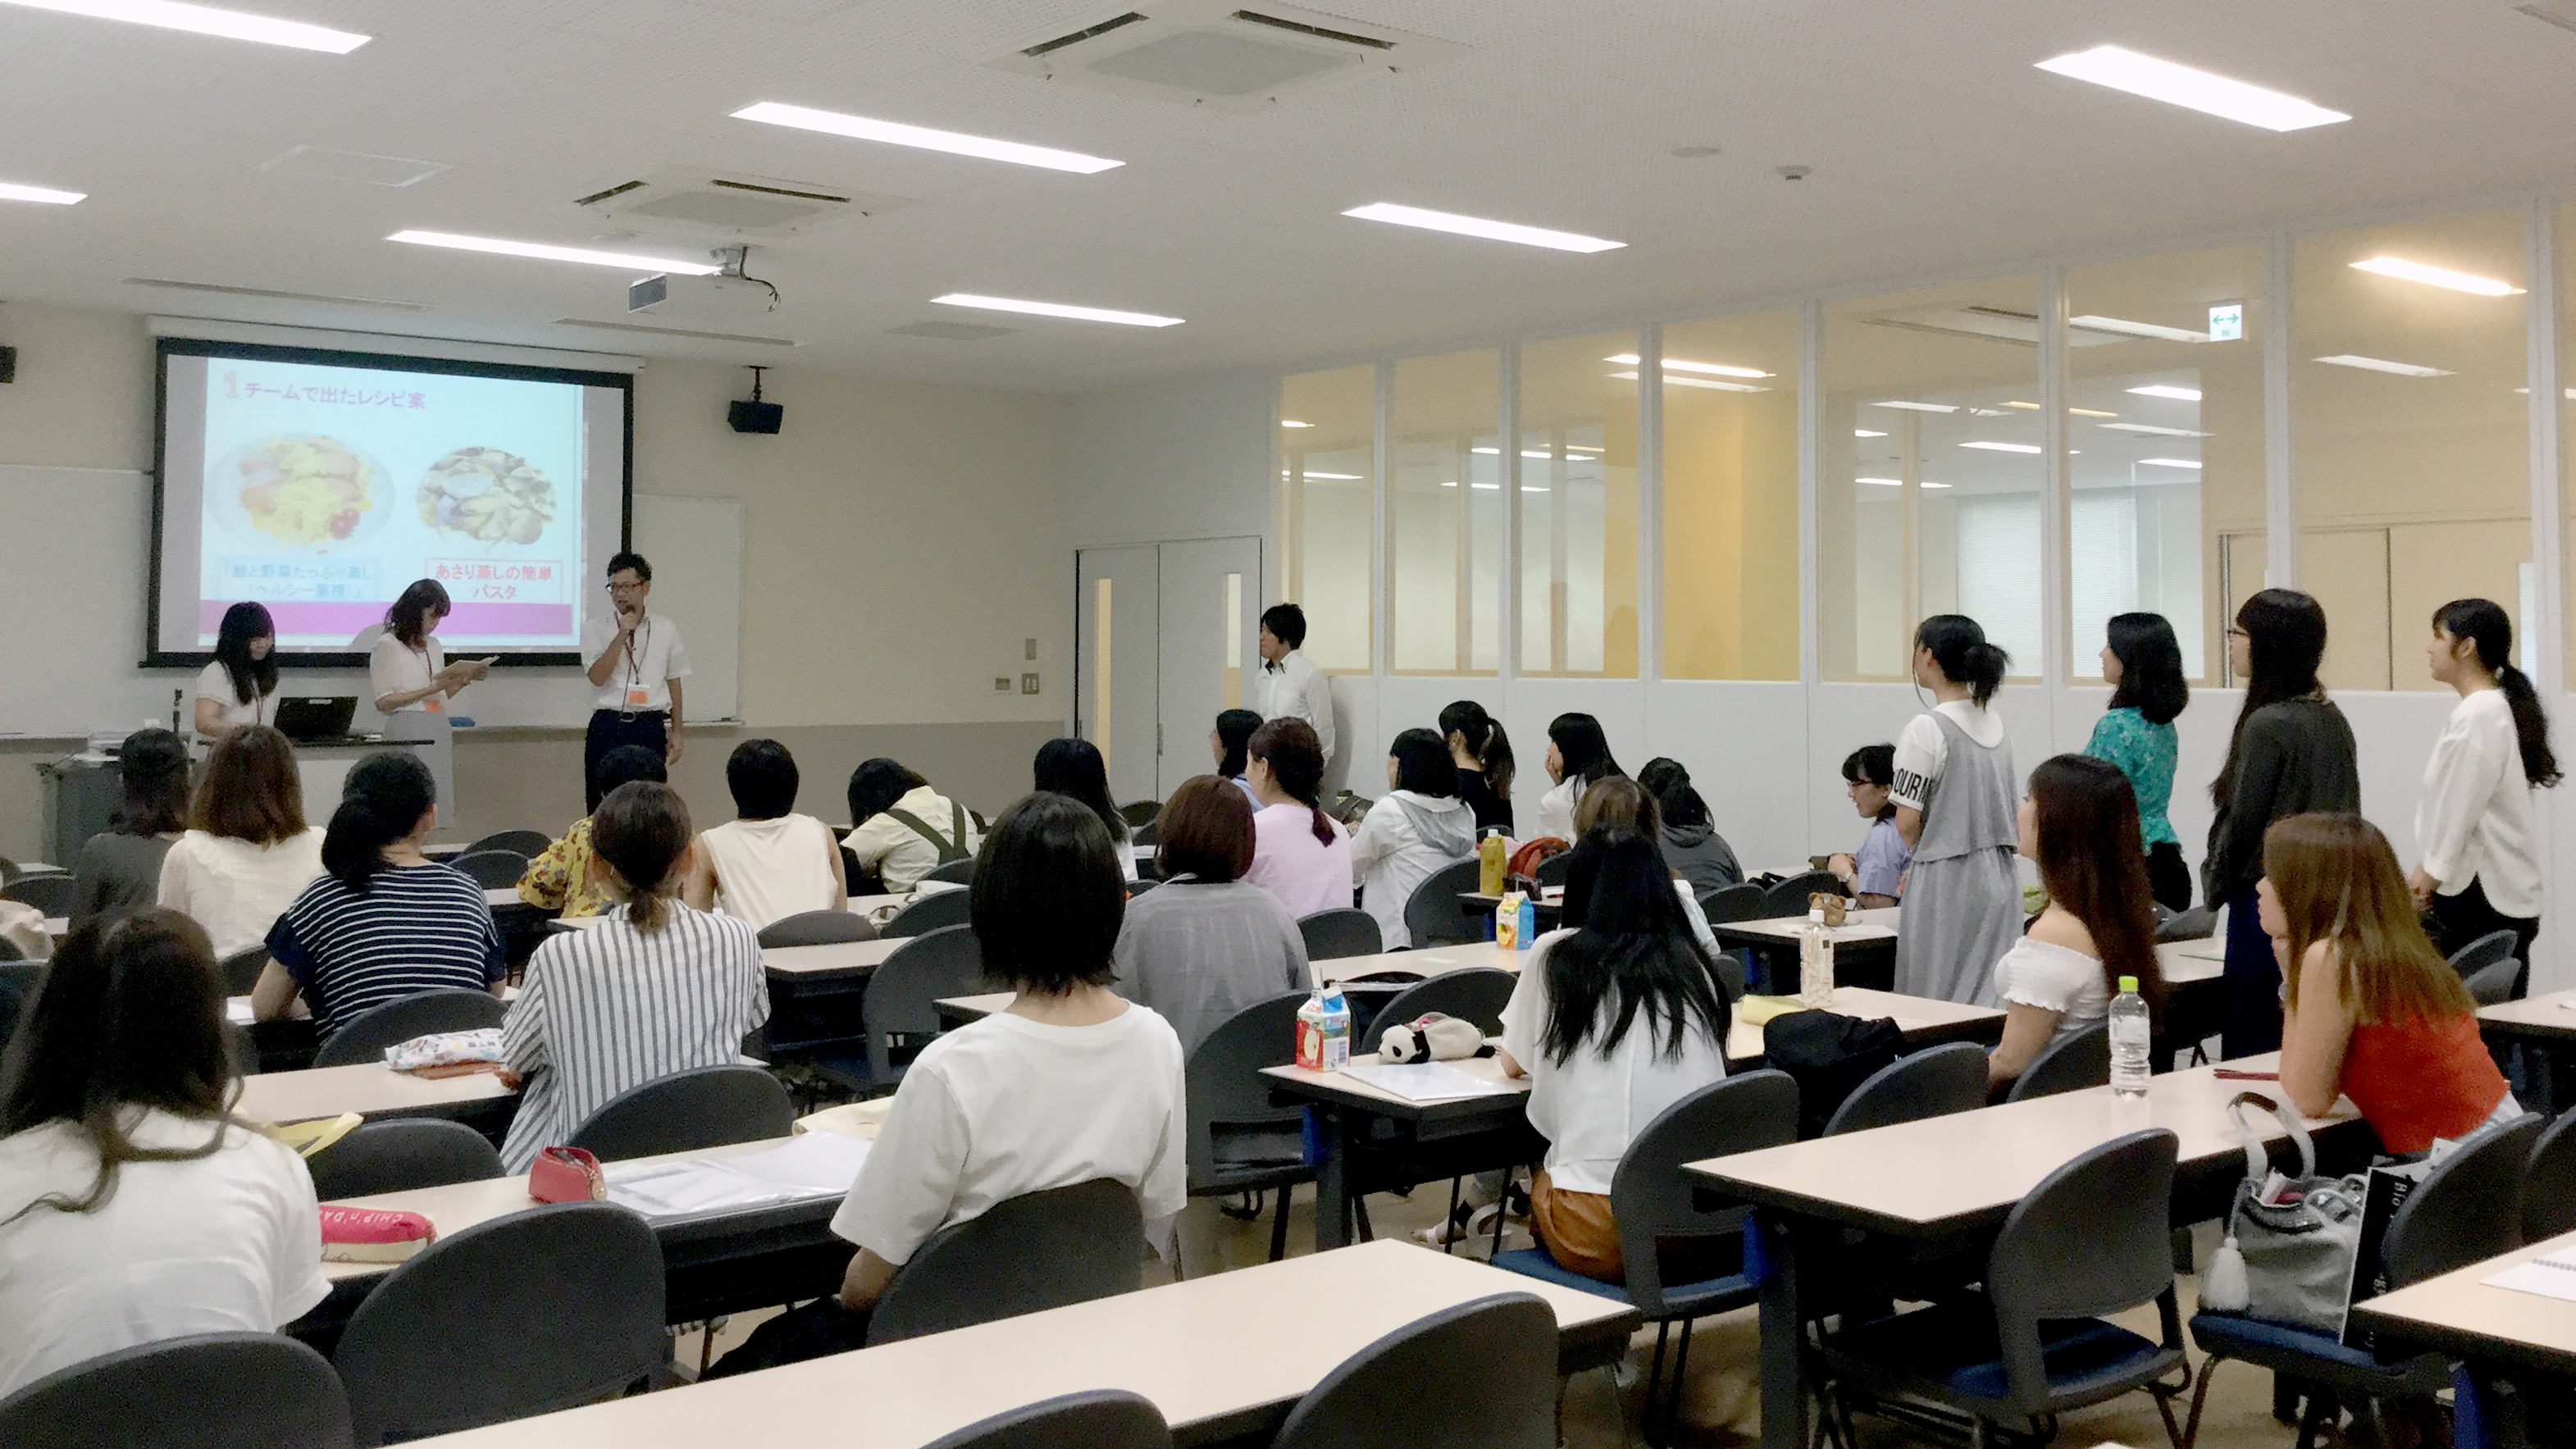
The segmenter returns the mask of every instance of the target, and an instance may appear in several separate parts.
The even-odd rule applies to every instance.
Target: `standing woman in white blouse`
[[[197,738],[210,745],[246,726],[273,724],[276,716],[279,668],[274,655],[274,626],[269,610],[255,601],[232,603],[220,622],[213,659],[197,677],[192,721]]]
[[[1913,669],[1918,686],[1933,693],[1935,705],[1909,723],[1894,746],[1894,784],[1890,792],[1897,830],[1911,851],[1894,969],[1898,992],[1990,1008],[2001,1004],[1992,966],[2018,941],[2024,919],[2016,870],[2018,778],[2002,719],[1988,707],[2009,666],[2009,655],[1988,641],[1980,624],[1964,615],[1937,615],[1918,626]]]
[[[2511,624],[2504,609],[2488,599],[2453,600],[2435,612],[2427,653],[2431,676],[2461,696],[2429,758],[2413,825],[2422,860],[2408,880],[2419,908],[2428,908],[2439,928],[2436,944],[2450,953],[2495,930],[2512,930],[2526,981],[2541,908],[2541,872],[2530,792],[2556,784],[2561,776],[2548,741],[2548,721],[2531,681],[2510,662]]]
[[[370,654],[370,675],[375,707],[385,715],[385,738],[426,741],[420,753],[433,772],[438,800],[448,803],[451,814],[457,808],[453,782],[452,743],[446,702],[488,671],[489,660],[448,663],[434,631],[452,607],[448,593],[436,580],[423,578],[407,586],[387,611],[385,632],[375,641]]]

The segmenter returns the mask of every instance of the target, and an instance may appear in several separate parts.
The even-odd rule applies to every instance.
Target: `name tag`
[[[424,707],[427,712],[434,713],[444,713],[444,701],[441,696],[433,695],[424,701]]]
[[[626,691],[626,702],[629,706],[640,707],[646,705],[649,701],[649,691],[642,688],[634,688]]]

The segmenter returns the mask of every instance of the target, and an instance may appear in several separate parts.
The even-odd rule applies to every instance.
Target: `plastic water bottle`
[[[2148,1005],[2139,993],[2136,977],[2119,977],[2119,990],[2110,1006],[2108,1016],[2110,1051],[2110,1084],[2116,1096],[2127,1098],[2145,1097],[2151,1075],[2150,1056],[2151,1019]]]

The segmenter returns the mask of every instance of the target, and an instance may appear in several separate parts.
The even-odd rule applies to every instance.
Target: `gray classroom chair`
[[[1978,1109],[1987,1103],[1987,1051],[1975,1043],[1955,1042],[1916,1051],[1883,1067],[1853,1090],[1830,1118],[1822,1135],[1827,1137]]]
[[[606,1162],[786,1137],[794,1130],[795,1110],[787,1089],[764,1069],[742,1064],[725,1064],[680,1072],[628,1089],[601,1106],[570,1134],[567,1145],[587,1149]]]
[[[2214,911],[2206,907],[2195,907],[2175,914],[2159,922],[2154,934],[2155,941],[2161,943],[2204,939],[2212,935],[2216,924]]]
[[[1171,1449],[1173,1437],[1158,1408],[1140,1395],[1120,1390],[1090,1390],[1047,1399],[980,1420],[933,1441],[924,1449]]]
[[[1211,1031],[1188,1055],[1185,1069],[1188,1193],[1194,1197],[1277,1191],[1270,1260],[1276,1262],[1285,1256],[1288,1213],[1294,1185],[1314,1180],[1314,1169],[1304,1161],[1302,1138],[1303,1106],[1274,1104],[1261,1069],[1293,1062],[1296,1013],[1309,997],[1306,992],[1288,992],[1243,1008]]]
[[[530,858],[519,852],[493,849],[468,851],[445,862],[466,875],[487,890],[516,886],[528,870]]]
[[[1478,889],[1481,864],[1472,857],[1435,871],[1416,888],[1404,907],[1404,920],[1414,949],[1470,943],[1480,933],[1470,925],[1458,897]]]
[[[15,942],[0,936],[0,962],[18,962],[27,959]]]
[[[2105,1085],[2110,1081],[2109,1023],[2096,1022],[2053,1040],[2037,1054],[2008,1090],[2005,1101],[2017,1102]]]
[[[2514,999],[2514,989],[2522,969],[2522,963],[2509,957],[2480,968],[2463,982],[2479,1007],[2498,1005]]]
[[[970,885],[977,859],[972,855],[938,865],[920,878],[926,881],[947,882],[962,885]]]
[[[1272,1449],[1555,1449],[1558,1348],[1556,1318],[1546,1302],[1532,1293],[1499,1293],[1438,1311],[1385,1335],[1334,1369],[1293,1408],[1272,1444]]]
[[[1533,868],[1532,879],[1541,889],[1565,886],[1575,852],[1567,850],[1555,853],[1543,859]]]
[[[871,940],[879,937],[877,927],[865,916],[852,910],[826,908],[795,913],[772,922],[758,932],[757,943],[764,948],[833,944]]]
[[[2060,1414],[2142,1389],[2152,1394],[2171,1438],[2180,1443],[2170,1404],[2189,1384],[2174,1283],[2169,1214],[2179,1137],[2160,1128],[2133,1132],[2095,1146],[2054,1170],[2013,1208],[1989,1252],[1981,1292],[1963,1293],[1939,1305],[1846,1325],[1823,1339],[1824,1396],[1837,1416],[1844,1444],[1854,1443],[1850,1421],[1855,1404],[1897,1412],[1926,1403],[1973,1421],[1972,1444],[1989,1444],[1994,1430],[2046,1440]],[[2152,1303],[2159,1308],[2161,1336],[2154,1340],[2119,1327],[2102,1316]]]
[[[68,917],[77,905],[77,880],[72,874],[61,872],[23,874],[0,888],[0,900],[14,901],[33,907],[48,917]]]
[[[390,1001],[357,1014],[319,1044],[312,1065],[318,1068],[381,1061],[384,1049],[426,1034],[500,1027],[506,1014],[506,1006],[489,992],[463,988],[441,988]]]
[[[868,1347],[1135,1291],[1140,1285],[1145,1242],[1136,1194],[1123,1183],[1103,1178],[1009,1199],[971,1220],[941,1229],[919,1247],[888,1283],[869,1320]]]
[[[1472,1021],[1488,1036],[1499,1033],[1501,1012],[1508,1003],[1518,977],[1493,966],[1455,969],[1427,978],[1397,993],[1385,1003],[1353,1050],[1360,1055],[1377,1051],[1386,1030],[1432,1012]]]
[[[223,958],[219,964],[219,969],[225,980],[228,994],[236,996],[251,994],[271,955],[263,944],[246,948]]]
[[[1346,907],[1322,910],[1300,918],[1297,922],[1310,962],[1380,954],[1384,951],[1382,935],[1376,919],[1365,911]]]
[[[935,1004],[940,999],[976,994],[987,989],[978,944],[969,925],[945,926],[915,937],[895,949],[871,972],[861,993],[860,1013],[864,1044],[856,1053],[845,1047],[811,1056],[813,1068],[834,1082],[864,1097],[895,1090],[918,1046],[944,1029]]]
[[[1747,882],[1736,885],[1714,889],[1697,897],[1705,918],[1713,925],[1760,919],[1763,911],[1764,893],[1761,887]]]
[[[2576,1110],[2569,1110],[2552,1123],[2538,1137],[2527,1162],[2521,1193],[2521,1233],[2526,1245],[2576,1230]]]
[[[420,1117],[365,1123],[307,1160],[317,1199],[324,1202],[498,1178],[506,1175],[497,1150],[483,1134],[460,1122]]]
[[[1161,805],[1159,801],[1148,799],[1131,802],[1118,808],[1119,812],[1130,829],[1148,825],[1157,818]]]
[[[358,1446],[449,1433],[614,1398],[653,1374],[668,1358],[663,1257],[651,1227],[633,1211],[601,1201],[534,1205],[447,1236],[393,1269],[356,1308],[340,1339],[333,1358],[349,1397]]]
[[[1763,919],[1772,919],[1805,915],[1810,911],[1809,896],[1819,892],[1843,894],[1844,888],[1840,879],[1827,870],[1813,870],[1786,879],[1764,890]]]
[[[276,1333],[222,1332],[167,1339],[95,1357],[29,1383],[0,1402],[0,1444],[58,1449],[349,1449],[352,1439],[350,1404],[329,1362],[307,1345]]]
[[[532,859],[541,854],[551,846],[553,840],[542,832],[530,829],[510,829],[487,835],[471,843],[461,855],[494,850],[507,851]]]
[[[964,925],[969,921],[970,890],[956,888],[918,897],[903,907],[877,931],[883,937],[914,937],[942,928]]]
[[[2472,940],[2450,954],[2447,959],[2464,981],[2473,976],[2479,971],[2511,958],[2517,941],[2515,933],[2509,930],[2499,930]]]

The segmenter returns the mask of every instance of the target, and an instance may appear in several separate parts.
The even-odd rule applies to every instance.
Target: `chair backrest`
[[[1130,828],[1147,825],[1157,818],[1161,805],[1159,801],[1146,799],[1131,802],[1119,807],[1119,813]]]
[[[2170,1201],[2180,1139],[2171,1129],[2153,1128],[2129,1133],[2092,1147],[2052,1171],[2012,1209],[1990,1252],[1985,1279],[1995,1314],[2008,1401],[2027,1412],[2038,1412],[2048,1402],[2048,1378],[2042,1362],[2040,1320],[2110,1315],[2170,1294],[2173,1283]],[[2171,1298],[2164,1297],[2166,1342],[2179,1343],[2179,1325]]]
[[[1684,1162],[1786,1144],[1796,1140],[1799,1122],[1799,1088],[1787,1073],[1768,1069],[1724,1078],[1674,1102],[1632,1139],[1613,1175],[1611,1198],[1631,1302],[1650,1317],[1663,1311],[1667,1286],[1662,1282],[1656,1240],[1740,1231],[1746,1210],[1739,1204],[1703,1208],[1680,1168]]]
[[[438,988],[379,1005],[357,1014],[320,1043],[312,1063],[316,1067],[342,1066],[380,1060],[384,1049],[426,1034],[500,1027],[506,1014],[506,1006],[488,992],[463,988]]]
[[[663,1257],[651,1227],[632,1210],[600,1201],[534,1205],[444,1237],[385,1276],[353,1312],[333,1357],[349,1396],[358,1445],[451,1432],[612,1398],[649,1375],[668,1358]]]
[[[1151,878],[1139,878],[1125,882],[1127,897],[1130,901],[1161,883],[1159,880]]]
[[[500,1156],[487,1137],[459,1121],[420,1118],[367,1122],[306,1160],[318,1200],[327,1201],[493,1179],[506,1175]]]
[[[2514,988],[2521,971],[2521,963],[2509,957],[2481,967],[2467,976],[2463,983],[2479,1007],[2501,1004],[2513,998]]]
[[[2480,970],[2512,957],[2517,940],[2515,933],[2509,930],[2499,930],[2476,938],[2451,953],[2447,959],[2464,980]]]
[[[1705,917],[1712,925],[1757,919],[1761,918],[1764,905],[1764,893],[1761,887],[1750,883],[1741,884],[1712,890],[1698,898]]]
[[[1133,1190],[1117,1180],[1102,1178],[1005,1200],[976,1218],[941,1229],[919,1247],[887,1285],[870,1318],[866,1343],[872,1346],[1134,1291],[1140,1286],[1144,1241],[1141,1214]]]
[[[528,870],[530,857],[517,851],[497,849],[477,849],[456,856],[446,863],[465,873],[485,890],[516,886]]]
[[[270,957],[266,945],[255,945],[224,957],[219,965],[230,995],[241,996],[252,992]]]
[[[34,1381],[0,1401],[0,1444],[58,1449],[347,1449],[352,1442],[349,1402],[330,1363],[307,1345],[277,1333],[224,1332],[165,1339],[93,1358]]]
[[[1987,1097],[1987,1052],[1975,1043],[1954,1042],[1917,1051],[1883,1067],[1859,1085],[1836,1110],[1824,1129],[1824,1137],[1915,1121],[1983,1107]]]
[[[973,855],[936,866],[923,876],[923,880],[955,883],[963,886],[971,883],[976,859]]]
[[[1397,993],[1385,1003],[1353,1050],[1363,1054],[1376,1051],[1386,1030],[1433,1012],[1474,1022],[1486,1036],[1500,1032],[1500,1014],[1509,1001],[1517,979],[1512,973],[1490,967],[1456,969],[1424,980]]]
[[[0,899],[15,901],[35,908],[48,917],[62,917],[70,915],[77,901],[77,880],[72,874],[60,872],[26,873],[0,887]]]
[[[943,1025],[935,1004],[939,999],[976,994],[988,990],[978,944],[970,926],[958,924],[927,931],[896,948],[870,975],[862,992],[861,1013],[872,1079],[888,1084],[894,1067],[892,1036],[926,1037],[938,1034]]]
[[[1436,870],[1418,885],[1404,906],[1404,920],[1414,948],[1467,943],[1475,939],[1477,932],[1470,926],[1458,898],[1460,894],[1477,890],[1481,863],[1471,858]]]
[[[757,941],[764,948],[832,944],[877,939],[878,929],[865,915],[846,909],[825,908],[800,912],[775,920],[758,932]]]
[[[2521,1229],[2524,1243],[2533,1243],[2576,1230],[2576,1110],[2570,1110],[2548,1126],[2538,1138],[2527,1164],[2521,1195]]]
[[[965,889],[941,891],[918,897],[903,907],[877,930],[880,936],[889,937],[919,936],[938,929],[965,925],[969,920],[970,891]]]
[[[788,1091],[764,1069],[742,1064],[725,1064],[679,1072],[626,1090],[602,1105],[571,1133],[568,1145],[585,1148],[606,1162],[789,1136],[796,1116]]]
[[[23,953],[14,941],[4,936],[0,936],[0,962],[17,962],[26,959]]]
[[[1532,871],[1532,879],[1542,888],[1561,887],[1565,884],[1573,861],[1574,851],[1568,850],[1555,853],[1539,861]]]
[[[2521,1203],[2525,1169],[2548,1121],[2537,1113],[2529,1113],[2475,1134],[2430,1168],[2390,1221],[2383,1246],[2383,1266],[2392,1290],[2502,1254],[2522,1244]]]
[[[1159,1409],[1140,1395],[1120,1390],[1091,1390],[1047,1399],[983,1419],[933,1441],[925,1449],[1103,1449],[1171,1449],[1172,1435]]]
[[[540,831],[522,828],[499,831],[473,841],[461,855],[494,850],[509,851],[531,859],[541,854],[551,846],[552,838]]]
[[[1493,1294],[1434,1313],[1385,1335],[1336,1367],[1292,1409],[1273,1442],[1273,1449],[1554,1449],[1558,1350],[1556,1318],[1544,1300],[1527,1292]]]
[[[1379,954],[1384,950],[1382,934],[1376,919],[1366,911],[1346,907],[1319,911],[1300,918],[1297,922],[1310,962]]]
[[[2006,1095],[2006,1102],[2017,1102],[2109,1084],[2110,1058],[2108,1021],[2091,1024],[2056,1038],[2039,1052],[2016,1079]]]
[[[1262,1068],[1288,1065],[1293,1061],[1296,1014],[1308,997],[1306,992],[1287,992],[1246,1006],[1218,1025],[1189,1053],[1185,1067],[1188,1175],[1192,1187],[1206,1186],[1218,1175],[1215,1147],[1219,1129],[1274,1128],[1293,1130],[1303,1121],[1303,1106],[1274,1104]]]
[[[1764,892],[1763,919],[1807,915],[1810,895],[1819,892],[1842,893],[1842,882],[1828,870],[1812,870],[1774,884]]]

